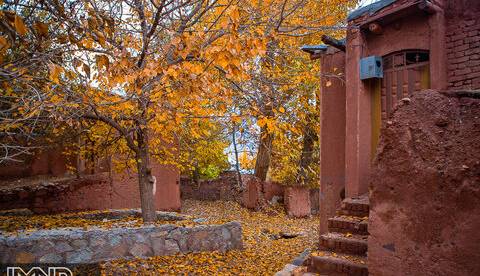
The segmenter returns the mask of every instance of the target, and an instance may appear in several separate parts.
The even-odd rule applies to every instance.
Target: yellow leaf
[[[105,38],[103,34],[99,32],[95,32],[95,33],[97,36],[99,44],[103,47],[105,47],[106,44],[104,43],[106,43]]]
[[[0,51],[2,51],[8,49],[10,46],[9,42],[7,40],[4,36],[0,36]]]
[[[52,63],[48,66],[49,68],[49,76],[50,80],[57,84],[60,82],[59,78],[61,73],[63,70],[63,68],[53,63]]]
[[[48,36],[48,24],[41,22],[36,22],[33,27],[34,27],[35,31],[41,36],[46,37]]]
[[[286,110],[282,107],[280,107],[279,110],[280,113],[284,113],[285,111]]]
[[[16,32],[20,34],[21,35],[25,35],[27,32],[28,31],[27,28],[24,23],[22,18],[20,16],[16,15],[15,14],[14,24]]]
[[[109,60],[107,56],[103,55],[99,55],[97,56],[96,57],[96,62],[98,69],[100,69],[104,67],[108,70],[109,68]]]

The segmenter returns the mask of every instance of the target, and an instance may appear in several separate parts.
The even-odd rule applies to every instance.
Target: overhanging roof
[[[365,14],[367,14],[371,15],[397,1],[398,0],[381,0],[379,1],[371,4],[360,8],[355,10],[352,12],[347,16],[347,20],[350,21],[360,17]]]
[[[326,51],[328,48],[328,46],[324,44],[321,44],[317,45],[305,45],[300,48],[301,50],[310,54],[317,54]]]

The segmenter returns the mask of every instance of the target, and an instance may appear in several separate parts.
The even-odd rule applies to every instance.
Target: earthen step
[[[369,201],[368,196],[360,196],[362,197],[358,197],[346,198],[346,199],[342,201],[341,206],[339,213],[343,215],[353,216],[364,217],[368,217],[369,215]]]
[[[363,235],[357,235],[338,233],[327,233],[320,236],[320,246],[328,250],[333,251],[339,253],[344,253],[360,255],[365,255],[368,249],[367,236]]]
[[[366,262],[366,257],[353,256],[344,254],[339,254],[333,253],[326,251],[322,251],[316,256],[311,256],[309,269],[312,270],[311,272],[319,273],[321,275],[337,275],[360,276],[368,276],[368,268]]]
[[[328,226],[329,232],[348,233],[356,234],[361,235],[368,235],[368,219],[362,219],[357,217],[343,216],[336,216],[328,219]]]

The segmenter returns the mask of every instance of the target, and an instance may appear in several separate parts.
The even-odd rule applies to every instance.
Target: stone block
[[[93,255],[90,249],[85,248],[85,249],[78,250],[73,252],[67,252],[66,255],[66,262],[69,263],[88,263],[92,261],[92,255]]]

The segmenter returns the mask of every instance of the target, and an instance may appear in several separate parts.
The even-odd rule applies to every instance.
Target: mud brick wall
[[[370,235],[368,239],[368,263],[370,275],[480,275],[480,231],[480,161],[480,99],[466,97],[464,93],[453,93],[448,97],[435,91],[427,90],[415,94],[410,101],[402,103],[393,115],[391,122],[383,129],[370,186],[370,211],[368,229]]]
[[[224,172],[217,179],[209,180],[201,180],[197,183],[191,179],[187,177],[181,177],[180,184],[181,198],[184,199],[209,200],[213,201],[216,200],[239,201],[241,197],[240,193],[235,188],[237,184],[236,179],[236,172]],[[242,177],[243,182],[246,177]]]
[[[471,1],[459,0],[457,1],[448,1],[446,12],[447,20],[446,38],[448,77],[448,84],[450,89],[480,89],[480,1]]]
[[[0,188],[0,210],[27,208],[36,213],[56,213],[68,211],[95,210],[130,208],[139,208],[141,204],[136,174],[124,172],[119,174],[104,173],[84,176],[80,178],[66,177],[59,180],[52,180],[46,179],[35,185],[27,185],[10,188]],[[157,186],[154,197],[157,210],[179,210],[181,206],[178,170],[172,167],[152,163],[152,174],[157,178]],[[16,180],[21,183],[23,179]]]
[[[285,204],[286,210],[288,215],[294,217],[306,217],[311,215],[310,194],[310,189],[306,187],[289,187],[285,189]]]
[[[181,227],[169,224],[158,226],[146,226],[138,228],[128,228],[96,229],[84,230],[80,228],[71,228],[48,230],[42,230],[28,234],[10,235],[0,235],[0,263],[16,263],[20,262],[29,263],[94,263],[102,261],[121,258],[144,257],[203,251],[218,251],[223,252],[234,249],[243,249],[241,224],[235,221],[220,225],[204,225],[192,227]]]

